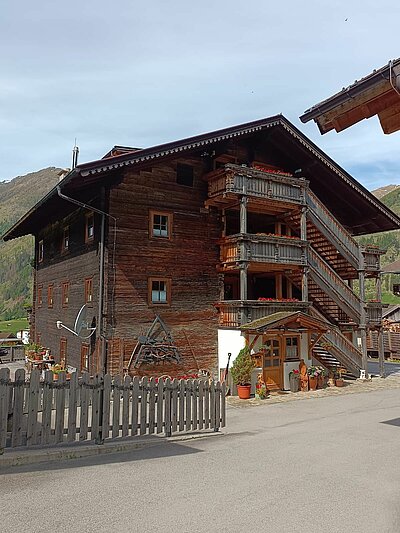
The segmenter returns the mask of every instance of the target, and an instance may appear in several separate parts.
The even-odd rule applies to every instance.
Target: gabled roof
[[[268,132],[268,140],[273,142],[274,149],[283,151],[292,162],[293,170],[302,167],[303,176],[311,180],[311,187],[343,225],[351,229],[352,233],[361,234],[400,228],[400,219],[302,133],[281,114],[270,117],[148,148],[141,149],[127,148],[125,153],[79,165],[65,176],[62,181],[41,200],[10,229],[2,236],[5,241],[27,234],[33,233],[53,218],[58,219],[61,207],[64,201],[57,197],[57,186],[66,194],[79,195],[79,191],[91,185],[99,185],[119,171],[127,167],[131,167],[138,171],[145,166],[170,157],[184,156],[195,151],[202,153],[227,140]]]
[[[388,134],[400,130],[400,58],[391,61],[386,65],[348,86],[332,96],[308,109],[299,119],[304,123],[314,119],[322,134],[334,129],[339,132],[364,119],[378,115],[383,131]]]
[[[330,324],[324,321],[315,318],[302,312],[298,311],[299,312],[278,312],[253,321],[241,326],[241,331],[250,332],[250,331],[260,333],[273,329],[281,328],[284,329],[286,325],[296,322],[299,328],[305,328],[320,331],[326,331],[330,329]]]
[[[397,260],[387,265],[386,266],[382,268],[382,271],[386,273],[400,273],[400,259]]]

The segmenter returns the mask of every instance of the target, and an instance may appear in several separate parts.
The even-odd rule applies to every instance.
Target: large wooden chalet
[[[310,363],[314,358],[327,366],[338,364],[358,375],[359,369],[366,368],[366,336],[369,328],[380,330],[382,311],[380,291],[380,249],[359,247],[354,236],[399,228],[400,220],[281,115],[248,123],[147,149],[115,147],[102,159],[77,166],[3,237],[6,241],[27,234],[35,235],[34,304],[31,335],[77,370],[101,371],[105,367],[114,374],[127,370],[132,374],[175,375],[194,368],[207,368],[215,373],[224,363],[227,351],[237,353],[241,346],[240,327],[267,316],[284,313],[287,320],[279,321],[280,314],[268,321],[275,328],[264,328],[262,342],[273,346],[273,357],[264,359],[267,382],[281,388],[285,386],[285,374],[301,357]],[[152,356],[151,348],[138,359],[138,344],[147,342],[149,328],[158,315],[170,334],[169,341],[176,348],[177,358]],[[97,331],[88,341],[56,327],[57,320],[72,327],[78,310],[86,302],[91,324]],[[364,285],[366,277],[376,279],[376,300],[366,303]],[[360,295],[353,290],[353,281],[359,280]]]

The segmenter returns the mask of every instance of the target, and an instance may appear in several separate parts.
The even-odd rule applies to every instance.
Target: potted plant
[[[344,380],[342,374],[347,370],[343,368],[338,368],[335,378],[335,383],[336,387],[343,387],[344,385]]]
[[[251,383],[251,374],[254,367],[254,363],[252,357],[251,357],[249,348],[245,346],[239,353],[237,357],[234,361],[231,369],[231,373],[233,381],[237,386],[238,394],[239,398],[244,399],[250,399]]]
[[[298,369],[294,369],[289,372],[289,377],[290,391],[293,392],[297,392],[299,391],[300,373]]]
[[[318,381],[319,371],[318,367],[314,366],[310,366],[308,369],[309,381],[309,389],[313,391],[317,389]]]

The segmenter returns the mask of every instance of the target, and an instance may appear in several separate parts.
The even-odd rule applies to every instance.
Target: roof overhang
[[[364,119],[378,115],[384,133],[389,134],[400,130],[400,59],[396,59],[365,77],[361,79],[329,98],[317,104],[305,112],[299,119],[304,123],[314,119],[322,134],[334,129],[337,133]]]
[[[267,332],[273,330],[282,330],[283,333],[287,329],[302,329],[321,332],[325,332],[329,330],[331,326],[326,322],[310,316],[302,312],[298,311],[299,312],[278,312],[253,321],[241,326],[241,331],[249,333],[254,333],[258,334]]]
[[[207,152],[219,143],[232,139],[257,135],[262,135],[268,131],[268,142],[272,143],[275,149],[284,155],[293,171],[300,167],[303,172],[302,176],[310,181],[310,186],[338,219],[344,225],[354,234],[361,234],[396,229],[400,228],[400,219],[343,169],[313,143],[282,115],[276,115],[271,117],[149,148],[131,151],[115,156],[80,165],[68,173],[58,185],[64,193],[80,199],[91,186],[112,185],[126,167],[138,170],[164,159],[182,156],[192,152],[202,153]],[[56,186],[10,229],[2,236],[5,241],[27,234],[33,233],[53,216],[61,215],[62,209],[67,209],[66,202],[59,198]]]

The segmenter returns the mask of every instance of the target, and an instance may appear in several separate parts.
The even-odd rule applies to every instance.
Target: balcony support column
[[[376,286],[375,284],[376,292],[376,300],[379,302],[381,302],[382,298],[382,283],[381,274],[379,273],[377,278],[376,279]]]
[[[301,211],[300,220],[300,239],[306,241],[307,239],[307,217],[306,219],[307,208],[303,207]]]
[[[246,234],[247,232],[247,197],[243,196],[242,196],[240,200],[240,233],[242,234]]]
[[[367,331],[366,333],[367,326],[366,322],[367,318],[366,316],[365,289],[365,271],[360,269],[359,274],[360,302],[360,324],[359,324],[361,340],[362,364],[362,369],[365,370],[365,375],[368,376],[368,371],[367,348]]]
[[[302,281],[302,301],[304,302],[308,302],[308,268],[305,267],[303,270]]]
[[[384,347],[384,332],[382,327],[381,326],[378,330],[378,346],[379,368],[379,373],[381,378],[385,378],[386,377],[385,368]]]
[[[240,300],[245,301],[248,299],[248,287],[247,268],[247,264],[245,263],[241,263],[240,268]]]

